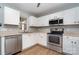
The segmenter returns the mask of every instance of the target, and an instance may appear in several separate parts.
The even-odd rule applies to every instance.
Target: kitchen
[[[70,3],[72,4],[64,3],[28,3],[30,4],[24,3],[16,3],[10,4],[12,3],[8,4],[10,3],[3,3],[5,4],[0,4],[0,18],[1,16],[0,21],[0,54],[3,55],[19,55],[17,54],[22,55],[31,55],[29,54],[36,55],[79,55],[79,16],[78,18],[79,12],[79,4],[77,3]],[[33,50],[33,52],[28,53],[28,50]],[[47,54],[44,54],[44,53],[43,47],[46,51],[45,52]],[[26,10],[28,12],[22,12]],[[37,49],[33,48],[36,47]],[[46,10],[47,8],[48,10],[48,11]],[[37,53],[35,51],[36,49]],[[47,6],[49,7],[44,7]],[[68,7],[63,7],[66,6]],[[31,9],[33,8],[34,10]],[[41,51],[42,49],[42,53]]]

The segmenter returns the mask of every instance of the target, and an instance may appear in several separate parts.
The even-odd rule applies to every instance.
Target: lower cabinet
[[[74,37],[68,36],[64,36],[63,41],[63,52],[67,54],[78,55],[79,55],[79,37]]]
[[[13,36],[9,36],[5,37],[5,54],[13,54],[22,50],[22,42],[21,44],[22,40],[21,36],[15,35],[11,35]]]
[[[28,48],[31,47],[37,43],[36,37],[37,37],[36,33],[30,33],[26,34],[22,34],[22,48],[23,50]]]

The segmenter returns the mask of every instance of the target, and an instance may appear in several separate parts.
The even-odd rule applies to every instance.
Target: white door
[[[72,50],[73,50],[72,54],[75,55],[79,55],[79,37],[74,37],[73,40],[73,46]]]
[[[76,7],[76,12],[75,10],[76,14],[76,20],[75,18],[76,24],[79,24],[79,7]]]
[[[38,18],[38,22],[37,26],[49,26],[49,18],[50,20],[49,15],[41,17]]]
[[[75,16],[75,8],[71,8],[73,9],[69,9],[62,12],[65,13],[63,15],[64,19],[64,23],[65,25],[70,24],[74,24]]]
[[[4,8],[2,4],[0,4],[0,23],[3,24],[4,14]]]
[[[19,25],[20,17],[20,12],[17,10],[7,7],[5,7],[4,10],[4,24],[10,24],[15,25]]]
[[[37,18],[33,16],[31,16],[28,18],[29,26],[36,26],[37,24]]]
[[[65,53],[72,54],[72,43],[73,41],[69,38],[66,36],[64,37],[63,38],[63,52]]]
[[[50,15],[50,19],[59,18],[63,18],[63,12],[57,12],[55,13],[54,13]]]

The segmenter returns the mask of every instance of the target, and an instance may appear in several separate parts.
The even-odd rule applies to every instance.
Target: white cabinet
[[[55,13],[50,15],[50,19],[61,18],[63,18],[63,12],[57,12]]]
[[[46,16],[39,17],[37,22],[38,22],[37,26],[49,26],[49,18],[50,20],[49,15],[48,15]]]
[[[36,42],[42,45],[47,47],[47,42],[48,38],[47,40],[47,34],[45,33],[38,33],[37,36],[38,34],[37,39],[38,42]]]
[[[49,16],[45,16],[37,18],[33,16],[30,16],[28,20],[29,20],[29,26],[34,26],[38,27],[43,26],[49,26]]]
[[[20,17],[20,12],[19,11],[8,7],[4,7],[4,24],[10,24],[15,25],[19,25]]]
[[[37,24],[37,18],[33,16],[31,16],[28,18],[29,26],[36,26]]]
[[[0,26],[1,28],[3,24],[4,14],[4,9],[3,11],[4,7],[1,3],[0,5]]]
[[[79,24],[79,16],[78,18],[79,14],[79,7],[77,7],[63,11],[64,15],[63,13],[64,21],[65,26],[66,25],[73,24]]]
[[[75,10],[76,14],[75,13],[76,16],[75,23],[78,24],[79,24],[79,7],[76,7],[76,12]]]
[[[79,37],[74,37],[68,36],[64,36],[63,39],[63,51],[64,53],[73,54],[74,55],[79,54]]]
[[[47,46],[47,34],[45,33],[30,33],[26,34],[23,34],[22,37],[22,48],[23,50],[28,48],[36,44],[40,44],[44,46]]]
[[[37,40],[36,42],[36,34],[32,33],[34,34],[31,33],[27,33],[29,34],[23,34],[22,37],[22,49],[26,49],[36,44]]]
[[[75,7],[75,8],[68,9],[60,12],[58,12],[48,15],[37,18],[33,17],[31,17],[30,24],[30,26],[39,26],[37,27],[42,26],[49,26],[49,20],[57,18],[62,18],[63,20],[63,24],[66,25],[70,25],[74,24],[72,25],[79,24],[79,7]],[[38,20],[35,20],[36,19]]]
[[[77,55],[79,55],[79,37],[73,37],[73,44],[72,48],[73,46],[72,51],[73,49],[72,54]]]
[[[71,38],[64,36],[63,39],[63,52],[70,54],[72,54],[72,42]]]
[[[76,15],[75,17],[76,13],[75,15],[75,8],[71,8],[73,9],[70,9],[63,11],[64,15],[63,13],[64,19],[64,23],[65,25],[68,24],[66,25],[70,24],[74,24],[75,22]]]

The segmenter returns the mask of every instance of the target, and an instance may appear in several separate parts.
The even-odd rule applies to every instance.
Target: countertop
[[[8,36],[12,35],[16,35],[23,34],[21,32],[17,31],[0,31],[0,37]]]
[[[19,31],[15,30],[17,31],[0,31],[0,37],[13,35],[26,34],[30,34],[39,33],[48,34],[45,32],[25,32]],[[67,36],[79,37],[79,32],[63,32],[65,33],[62,35]]]
[[[62,35],[67,36],[79,37],[79,32],[66,32]]]

